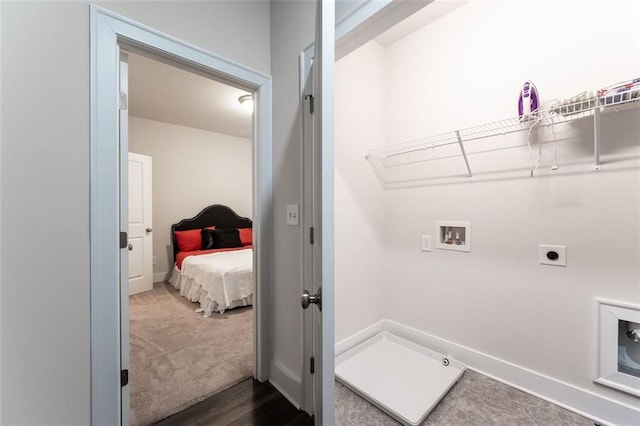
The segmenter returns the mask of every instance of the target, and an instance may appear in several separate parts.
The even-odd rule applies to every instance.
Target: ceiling
[[[252,138],[252,113],[240,105],[237,98],[250,93],[188,71],[142,56],[129,53],[129,111],[131,115],[148,119],[230,135],[246,138]]]
[[[435,0],[412,15],[397,24],[375,38],[378,43],[384,47],[387,47],[432,22],[444,16],[459,7],[469,2],[471,0]]]

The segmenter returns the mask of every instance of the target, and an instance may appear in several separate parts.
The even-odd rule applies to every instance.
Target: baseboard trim
[[[301,409],[302,393],[302,383],[301,379],[297,377],[289,370],[277,362],[272,360],[270,366],[269,382],[288,400],[298,409]]]
[[[616,425],[639,424],[640,409],[616,401],[590,391],[478,351],[435,336],[391,320],[383,320],[360,331],[336,344],[336,356],[352,348],[378,332],[385,331],[414,343],[450,356],[466,364],[471,369],[503,383],[603,424]]]
[[[168,272],[160,272],[158,273],[154,273],[153,276],[153,283],[155,283],[167,281],[169,280],[170,276]]]

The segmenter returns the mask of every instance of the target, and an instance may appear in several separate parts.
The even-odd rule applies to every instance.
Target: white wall
[[[387,318],[630,406],[640,406],[637,398],[592,383],[595,340],[594,296],[640,304],[640,171],[638,161],[639,109],[603,116],[603,165],[600,173],[591,172],[592,121],[557,126],[560,170],[549,177],[550,145],[545,143],[544,176],[528,178],[527,162],[517,164],[519,169],[505,176],[478,175],[473,183],[460,179],[454,184],[437,184],[385,191],[386,222]],[[387,48],[386,87],[387,143],[397,143],[516,115],[518,89],[527,78],[535,81],[543,100],[562,98],[640,75],[640,32],[637,27],[621,25],[602,17],[625,16],[633,23],[639,19],[638,6],[630,2],[471,2]],[[473,247],[470,253],[436,250],[430,253],[420,252],[420,234],[436,235],[437,220],[470,220]],[[538,265],[539,243],[568,245],[568,268]],[[510,153],[498,152],[474,158],[485,171],[510,168],[513,158],[528,158],[525,146]],[[532,23],[524,36],[519,23],[524,15]],[[524,133],[507,140],[524,144]],[[423,163],[425,168],[437,167],[437,162]],[[503,143],[498,138],[485,144]],[[374,120],[361,121],[363,127]]]
[[[273,174],[274,196],[273,203],[274,221],[273,225],[274,245],[273,260],[274,264],[272,336],[273,358],[272,369],[278,369],[280,375],[286,377],[286,382],[278,385],[293,398],[300,391],[302,374],[302,311],[300,307],[301,283],[301,228],[286,226],[286,204],[300,204],[301,194],[301,159],[300,142],[301,136],[300,117],[298,57],[300,53],[314,38],[315,3],[309,2],[273,1],[271,5],[271,21],[273,97]]]
[[[2,424],[90,424],[89,173],[89,28],[89,2],[2,2],[2,68],[1,81],[2,87],[1,242],[2,252],[0,284],[2,355],[1,360]],[[270,70],[270,34],[269,5],[265,2],[213,2],[101,2],[107,8],[267,74]],[[242,22],[242,37],[238,37],[238,22]]]
[[[153,171],[153,255],[157,261],[153,268],[154,280],[165,280],[173,268],[173,253],[172,238],[170,229],[171,225],[185,218],[193,217],[205,207],[212,204],[221,204],[229,206],[241,216],[252,218],[252,140],[248,139],[136,117],[129,117],[129,151],[151,156]]]
[[[385,144],[387,104],[379,101],[386,95],[385,66],[385,50],[374,42],[369,43],[337,62],[335,71],[335,338],[337,342],[384,318],[386,313],[385,246],[385,223],[384,192],[363,155],[371,147]]]

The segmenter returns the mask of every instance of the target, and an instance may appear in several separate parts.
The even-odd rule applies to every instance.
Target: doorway
[[[122,50],[121,86],[128,87],[126,115],[120,123],[129,130],[124,136],[129,155],[128,184],[128,220],[129,301],[128,306],[129,336],[130,425],[150,424],[174,414],[253,376],[253,282],[251,227],[242,229],[243,242],[236,227],[223,230],[211,205],[225,205],[251,224],[253,191],[252,184],[252,127],[253,107],[239,101],[253,96],[245,91],[175,66]],[[173,238],[175,225],[198,215],[203,211],[211,212],[211,222],[202,222],[205,226],[217,225],[218,231],[209,232],[206,228],[192,230],[202,238],[195,250],[180,247],[185,241]],[[224,247],[203,247],[207,236],[229,236]],[[140,199],[147,180],[153,181],[152,190],[145,203]],[[141,244],[141,238],[151,240],[148,248]],[[136,285],[148,276],[148,286]],[[190,231],[176,230],[175,235],[183,236]],[[143,170],[148,170],[148,179],[140,179]],[[233,231],[239,236],[233,242]],[[122,305],[124,323],[126,314]]]
[[[122,47],[129,51],[139,51],[211,77],[254,94],[255,104],[255,117],[253,125],[253,218],[254,258],[253,263],[256,279],[254,295],[254,377],[261,381],[267,380],[269,333],[266,302],[270,291],[272,237],[270,227],[269,201],[271,197],[271,81],[269,76],[263,75],[121,17],[98,7],[91,6],[92,19],[91,68],[92,73],[91,100],[91,319],[92,424],[128,424],[128,358],[124,355],[127,342],[121,338],[121,329],[127,323],[121,316],[121,304],[129,295],[122,292],[118,284],[124,271],[119,265],[127,246],[127,225],[118,218],[123,196],[126,192],[119,165],[127,154],[118,143],[118,51]]]

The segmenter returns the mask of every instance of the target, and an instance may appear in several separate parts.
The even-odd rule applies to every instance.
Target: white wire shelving
[[[366,157],[381,183],[386,187],[384,172],[385,167],[396,167],[403,164],[414,164],[420,162],[419,153],[447,146],[458,146],[457,154],[463,157],[469,179],[473,177],[471,166],[464,144],[477,140],[518,132],[531,131],[535,126],[546,127],[569,122],[593,116],[593,142],[594,170],[600,170],[600,114],[608,110],[617,110],[632,103],[634,107],[640,106],[640,86],[627,91],[602,97],[592,97],[570,102],[557,102],[550,106],[540,108],[537,113],[526,118],[514,117],[417,139],[399,144],[387,146],[370,150]]]

